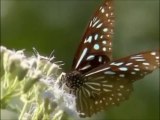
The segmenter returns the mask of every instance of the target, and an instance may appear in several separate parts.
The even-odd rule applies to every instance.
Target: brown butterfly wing
[[[84,84],[81,88],[76,91],[76,97],[77,109],[81,117],[89,117],[94,114],[111,106],[115,105],[119,105],[121,101],[127,100],[130,94],[133,89],[132,87],[132,83],[137,80],[141,79],[148,74],[152,72],[156,69],[160,67],[159,60],[159,50],[155,51],[152,51],[144,52],[126,57],[118,60],[116,60],[104,65],[102,65],[90,71],[84,75]]]
[[[100,6],[91,19],[88,25],[85,33],[80,44],[76,53],[73,61],[72,70],[77,70],[81,72],[82,73],[86,72],[102,64],[107,63],[112,59],[112,37],[113,31],[114,17],[113,4],[113,0],[105,0],[103,4]]]

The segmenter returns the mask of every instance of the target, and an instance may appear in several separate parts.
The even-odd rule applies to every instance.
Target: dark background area
[[[34,46],[42,55],[47,56],[54,50],[54,54],[57,60],[64,61],[65,65],[63,67],[64,71],[69,71],[71,67],[73,57],[75,53],[84,32],[86,26],[89,20],[96,8],[100,5],[101,1],[95,0],[25,0],[1,0],[1,44],[5,46],[10,49],[26,49],[26,51],[31,52]],[[114,58],[126,57],[125,56],[147,50],[153,50],[159,48],[159,0],[116,0],[115,5],[116,22],[115,29],[115,33],[113,41],[113,54]],[[130,97],[128,101],[122,103],[119,107],[115,107],[99,114],[93,117],[96,119],[99,118],[107,118],[110,120],[114,119],[117,120],[159,120],[159,74],[157,70],[143,79],[134,84],[134,91]]]

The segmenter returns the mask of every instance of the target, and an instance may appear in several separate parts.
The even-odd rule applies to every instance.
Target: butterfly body
[[[72,90],[76,90],[80,88],[83,84],[84,82],[82,78],[82,74],[78,71],[74,70],[76,71],[73,71],[69,73],[66,74],[66,79],[65,80],[67,88],[68,87]]]
[[[119,105],[123,101],[127,99],[133,90],[133,82],[142,78],[156,69],[160,67],[159,60],[159,54],[160,50],[142,52],[135,54],[122,58],[115,60],[112,59],[112,40],[114,24],[114,19],[113,0],[104,0],[104,2],[95,13],[92,18],[87,27],[86,31],[84,35],[77,51],[74,58],[72,66],[72,72],[67,73],[63,81],[68,88],[69,89],[69,93],[75,95],[76,99],[76,107],[80,117],[89,117],[98,112],[105,109],[115,105]]]

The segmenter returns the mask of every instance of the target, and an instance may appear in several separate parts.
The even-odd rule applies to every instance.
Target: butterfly
[[[112,60],[112,41],[113,33],[115,18],[113,4],[113,0],[104,0],[103,4],[99,7],[91,19],[88,25],[85,33],[83,36],[82,40],[74,57],[72,68],[71,72],[67,73],[64,79],[65,84],[69,89],[69,93],[76,97],[76,108],[78,112],[80,117],[90,117],[98,112],[115,105],[119,105],[120,103],[128,98],[133,89],[132,85],[134,81],[141,79],[148,74],[160,67],[159,62],[159,54],[160,50],[141,52],[137,54],[132,55],[116,60]]]

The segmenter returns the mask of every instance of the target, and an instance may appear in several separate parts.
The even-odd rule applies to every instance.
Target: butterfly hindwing
[[[73,70],[77,70],[81,72],[82,73],[86,72],[102,64],[109,62],[112,58],[112,37],[113,31],[114,17],[113,6],[112,4],[113,0],[105,0],[105,1],[99,8],[95,13],[88,25],[86,31],[84,35],[77,51],[74,58],[72,68]]]
[[[126,100],[129,96],[132,90],[133,90],[132,85],[133,81],[143,78],[146,75],[150,73],[155,69],[160,67],[159,62],[159,50],[155,51],[142,52],[138,54],[133,55],[117,60],[116,60],[104,65],[102,65],[90,71],[84,75],[84,84],[76,93],[76,95],[77,109],[82,117],[91,116],[91,115],[111,106],[115,105],[119,105],[120,102]]]
[[[109,108],[113,106],[121,104],[119,103],[129,98],[130,93],[133,91],[132,84],[129,80],[126,79],[125,81],[124,79],[121,81],[116,79],[112,77],[100,76],[96,76],[94,79],[93,77],[87,78],[87,80],[84,86],[79,89],[76,93],[77,93],[76,96],[77,109],[81,117],[89,117],[96,113]]]

